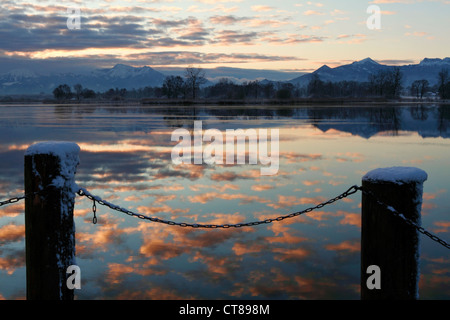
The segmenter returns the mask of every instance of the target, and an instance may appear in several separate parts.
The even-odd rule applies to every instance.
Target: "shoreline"
[[[434,100],[428,99],[424,100],[416,99],[398,99],[376,98],[309,98],[287,99],[245,99],[239,100],[217,99],[198,99],[194,100],[188,99],[156,99],[151,98],[139,99],[109,100],[83,100],[79,101],[69,100],[60,101],[52,99],[24,99],[15,99],[7,101],[0,101],[0,105],[17,104],[28,104],[39,103],[45,105],[53,104],[64,105],[131,105],[166,106],[273,106],[278,105],[283,106],[292,105],[296,106],[301,105],[341,105],[370,104],[376,105],[381,104],[401,105],[410,104],[450,104],[450,100]]]

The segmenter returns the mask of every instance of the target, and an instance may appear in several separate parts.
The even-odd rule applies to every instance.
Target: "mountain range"
[[[113,88],[124,88],[128,90],[142,88],[148,86],[152,87],[161,86],[167,75],[183,75],[183,69],[173,69],[169,72],[160,72],[148,66],[140,67],[134,67],[122,64],[118,64],[111,68],[95,69],[90,72],[81,74],[71,73],[61,73],[46,75],[38,74],[28,69],[17,69],[0,75],[0,95],[29,94],[38,94],[42,93],[49,94],[60,84],[67,84],[72,86],[78,83],[87,88],[101,92]],[[253,70],[234,68],[227,68],[205,69],[209,85],[221,78],[228,78],[236,82],[259,80],[277,82],[287,82],[301,86],[306,86],[314,75],[318,75],[322,81],[336,82],[345,80],[363,82],[368,80],[370,74],[374,74],[381,70],[388,70],[395,67],[378,63],[370,58],[366,58],[349,64],[331,68],[325,65],[311,73],[293,73],[269,70]],[[450,58],[438,59],[425,58],[418,64],[414,64],[399,66],[403,76],[403,86],[407,87],[415,80],[427,79],[431,85],[437,84],[437,76],[440,71],[445,68],[450,70]]]
[[[96,69],[87,74],[62,73],[47,75],[40,75],[27,69],[17,69],[4,74],[0,76],[0,94],[28,94],[51,93],[59,84],[68,84],[70,87],[80,83],[83,87],[102,92],[112,88],[127,88],[125,89],[139,88],[147,86],[160,86],[163,82],[166,76],[161,73],[148,66],[137,68],[121,64],[118,64],[112,68]]]
[[[368,81],[370,75],[375,74],[382,70],[389,70],[396,67],[395,66],[385,65],[379,63],[369,58],[361,60],[352,63],[334,68],[331,68],[325,65],[313,72],[296,78],[289,81],[291,84],[302,86],[306,86],[310,81],[314,75],[318,76],[320,80],[327,82],[351,81],[362,82]],[[414,64],[398,66],[403,76],[403,81],[402,85],[406,87],[410,86],[413,81],[425,79],[432,85],[436,84],[438,80],[438,73],[443,69],[448,69],[450,72],[450,58],[438,59],[433,59],[425,58],[418,64]]]

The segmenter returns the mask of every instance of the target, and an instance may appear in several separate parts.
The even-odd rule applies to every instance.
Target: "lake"
[[[374,168],[413,165],[429,173],[423,189],[422,227],[446,240],[450,241],[450,105],[273,106],[197,106],[187,107],[124,105],[0,105],[0,201],[23,194],[23,178],[24,152],[29,145],[41,141],[74,141],[82,148],[76,178],[78,185],[114,204],[145,215],[178,222],[225,225],[273,218],[302,210],[339,195],[354,185],[360,185],[362,176]],[[76,242],[76,262],[81,270],[81,289],[74,294],[79,299],[359,299],[360,274],[361,192],[330,205],[290,219],[251,227],[208,230],[165,225],[131,217],[103,206],[97,206],[98,224],[93,224],[92,201],[77,195],[75,206]],[[231,129],[279,130],[279,167],[275,175],[261,175],[262,164],[174,164],[171,157],[176,141],[171,140],[172,132],[183,127],[192,132],[195,121],[201,121],[203,130],[216,129],[221,132]],[[24,202],[0,207],[0,299],[24,299],[26,295],[24,220]],[[450,299],[450,257],[448,249],[421,235],[419,295],[421,299]]]

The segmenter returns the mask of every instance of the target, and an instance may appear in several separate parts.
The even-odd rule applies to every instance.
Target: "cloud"
[[[417,63],[417,61],[410,59],[384,59],[376,61],[381,64],[393,65],[397,65],[399,66],[409,64],[413,64]]]
[[[287,163],[295,163],[302,162],[315,161],[323,159],[323,155],[319,154],[304,154],[298,153],[291,151],[287,152],[280,152],[280,157],[281,159],[285,159]]]
[[[2,57],[0,52],[0,68],[5,71],[20,68],[28,68],[38,73],[49,74],[47,73],[76,72],[88,73],[95,69],[104,67],[109,68],[119,63],[137,66],[142,66],[149,65],[150,61],[152,66],[176,66],[218,64],[224,64],[264,62],[293,61],[303,61],[301,57],[289,55],[275,55],[249,52],[247,53],[210,53],[195,51],[145,51],[138,53],[124,53],[120,55],[113,53],[109,55],[105,54],[75,54],[71,57],[52,57],[44,59],[26,58],[17,53],[9,57]]]
[[[0,228],[0,244],[3,244],[13,242],[21,241],[24,239],[25,233],[25,226],[23,225],[8,224],[1,227]]]
[[[339,43],[346,43],[348,44],[361,43],[367,40],[367,35],[363,34],[351,34],[353,35],[345,34],[341,34],[336,37]]]
[[[315,205],[321,203],[326,200],[324,197],[320,196],[312,198],[310,197],[302,197],[290,196],[278,195],[278,202],[274,203],[267,204],[268,206],[274,208],[272,209],[288,208],[299,205],[303,205],[308,204]]]
[[[355,213],[346,212],[341,210],[338,210],[336,216],[343,216],[343,218],[339,223],[342,225],[352,225],[357,227],[361,227],[361,214]]]
[[[306,186],[313,186],[318,184],[322,184],[324,182],[320,180],[317,180],[311,181],[305,180],[302,183]]]
[[[285,262],[302,261],[310,256],[310,251],[306,249],[300,247],[298,248],[276,248],[272,250],[274,254],[274,259],[280,261]]]
[[[141,17],[128,15],[124,16],[112,16],[107,19],[103,16],[92,15],[87,19],[82,19],[82,28],[79,30],[69,30],[67,27],[67,14],[53,14],[37,12],[30,14],[26,14],[12,13],[7,11],[0,14],[1,21],[0,26],[0,46],[3,50],[16,51],[35,51],[45,49],[61,49],[70,50],[87,48],[124,47],[143,47],[142,42],[149,33],[144,27],[146,19]],[[6,41],[6,39],[11,39],[12,34],[17,41]]]
[[[97,250],[107,251],[116,246],[116,247],[123,243],[124,239],[123,240],[122,235],[126,233],[124,230],[118,227],[118,223],[116,222],[107,215],[102,216],[98,217],[99,226],[98,230],[93,233],[81,232],[77,232],[76,236],[77,238],[77,255],[82,256],[93,252],[87,251],[87,244],[91,250],[93,249]]]
[[[25,253],[23,252],[15,252],[4,257],[0,257],[0,270],[4,270],[10,275],[14,273],[16,269],[23,267],[25,264]]]
[[[3,207],[0,211],[0,218],[5,217],[16,217],[20,215],[24,212],[24,203],[18,203],[16,204],[9,205],[5,207]],[[1,243],[1,239],[0,241]]]
[[[256,32],[237,31],[233,30],[222,30],[217,32],[214,39],[213,43],[221,45],[244,44],[248,45],[250,44],[254,44],[255,40],[259,39],[261,35],[260,33]]]
[[[218,24],[229,25],[234,25],[238,23],[247,21],[251,18],[241,17],[237,17],[233,15],[220,16],[216,15],[211,17],[210,16],[209,21],[212,23],[216,25]]]
[[[325,13],[314,10],[307,10],[303,12],[303,15],[308,16],[324,15]]]
[[[253,185],[251,188],[252,190],[257,191],[265,191],[270,190],[275,188],[274,186],[266,184],[262,185]]]
[[[269,6],[265,5],[254,5],[256,6],[252,6],[251,9],[256,12],[266,12],[274,10],[274,7]]]
[[[355,241],[351,241],[347,240],[337,244],[330,244],[325,246],[325,247],[327,250],[338,251],[357,252],[361,251],[360,250],[360,242]]]
[[[422,32],[424,31],[420,32],[416,31],[417,32],[409,32],[405,33],[405,36],[423,37],[427,36],[429,34],[426,32]]]
[[[244,1],[242,0],[195,0],[195,1],[206,4],[225,3],[238,3]]]
[[[387,4],[398,3],[407,4],[420,2],[423,0],[375,0],[370,3],[379,4]]]
[[[270,201],[268,199],[262,198],[258,196],[241,194],[229,194],[214,192],[205,193],[193,196],[188,196],[189,201],[193,203],[198,203],[205,204],[214,200],[220,199],[225,200],[240,200],[240,205],[248,204],[253,202],[266,203]]]

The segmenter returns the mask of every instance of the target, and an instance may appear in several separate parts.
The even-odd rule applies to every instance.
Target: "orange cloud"
[[[24,238],[25,234],[25,226],[23,225],[8,224],[0,228],[0,244],[10,242],[15,242],[20,241]]]
[[[438,221],[434,222],[435,227],[436,226],[441,228],[433,228],[433,232],[438,233],[447,233],[449,230],[450,226],[450,222],[448,221]]]
[[[318,204],[326,200],[324,197],[320,196],[311,198],[307,197],[303,197],[299,198],[295,196],[288,196],[278,195],[278,202],[276,203],[267,204],[267,206],[277,209],[296,206],[298,205],[311,204]]]
[[[115,263],[109,263],[108,266],[108,271],[106,277],[106,278],[110,284],[117,284],[121,282],[120,278],[125,274],[131,274],[135,272],[135,270],[133,267],[121,264]]]
[[[361,227],[361,215],[356,213],[351,213],[339,210],[337,213],[337,216],[343,216],[343,218],[340,222],[341,225],[353,225],[359,227]]]
[[[206,204],[206,203],[216,199],[231,200],[235,200],[239,199],[241,204],[246,204],[254,202],[265,203],[270,202],[267,199],[256,196],[240,194],[227,194],[215,192],[209,192],[207,193],[201,194],[193,196],[188,196],[189,201],[193,203],[199,203]]]
[[[294,261],[298,261],[302,260],[306,258],[311,254],[308,250],[301,248],[292,248],[294,249],[286,248],[276,248],[273,250],[274,256],[275,254],[274,259],[282,262],[287,261],[291,262]]]
[[[306,180],[302,182],[305,186],[312,186],[323,183],[324,182],[320,180],[310,181]]]
[[[327,245],[324,247],[328,250],[333,251],[342,251],[355,252],[359,252],[360,250],[360,243],[358,242],[352,242],[347,240],[338,244],[333,244]]]
[[[238,256],[244,255],[246,254],[257,253],[263,251],[267,249],[267,246],[262,244],[254,244],[251,246],[249,246],[243,243],[235,243],[232,248],[233,252]]]
[[[2,208],[0,212],[0,218],[5,217],[16,217],[23,213],[25,209],[23,201],[22,203],[13,204],[3,207]]]
[[[274,186],[266,184],[264,185],[253,185],[251,188],[252,190],[257,191],[265,191],[269,190],[274,189]]]
[[[143,300],[141,299],[150,300],[188,300],[193,298],[188,297],[178,294],[174,291],[166,288],[157,287],[153,287],[143,292],[137,291],[126,290],[120,293],[116,298],[118,300]]]
[[[126,232],[122,229],[118,228],[118,224],[111,222],[105,222],[106,219],[109,219],[105,215],[98,217],[99,223],[98,231],[93,233],[81,232],[77,232],[76,236],[77,242],[77,254],[80,253],[81,254],[86,253],[90,250],[99,250],[108,251],[113,244],[118,244],[122,242],[121,235]]]
[[[16,269],[21,267],[24,266],[25,262],[25,256],[24,254],[22,255],[9,256],[5,258],[0,257],[0,270],[6,270],[7,274],[10,275],[14,273]]]

